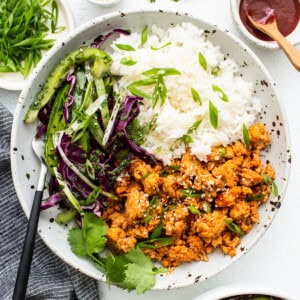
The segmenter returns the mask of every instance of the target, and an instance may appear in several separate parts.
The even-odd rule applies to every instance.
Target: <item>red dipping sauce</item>
[[[248,31],[256,37],[262,40],[271,41],[272,39],[265,34],[254,28],[248,19],[247,14],[249,13],[253,19],[258,20],[262,20],[266,17],[267,13],[271,9],[273,9],[275,14],[279,31],[285,36],[289,34],[295,29],[298,24],[300,16],[300,7],[299,0],[241,0],[239,10],[240,17],[242,22]]]

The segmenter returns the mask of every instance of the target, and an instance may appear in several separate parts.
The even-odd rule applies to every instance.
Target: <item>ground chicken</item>
[[[252,147],[256,148],[256,149],[260,150],[264,148],[271,143],[271,138],[269,133],[264,125],[260,123],[257,123],[249,128],[249,136]]]
[[[208,254],[219,248],[226,254],[232,256],[236,255],[236,248],[240,243],[243,235],[248,233],[259,220],[259,205],[268,200],[272,187],[272,182],[275,178],[275,171],[269,162],[265,164],[260,160],[260,151],[271,142],[269,134],[263,124],[257,124],[249,128],[250,148],[241,140],[229,145],[213,147],[207,158],[207,162],[202,162],[188,149],[182,157],[174,159],[170,166],[164,166],[160,163],[151,165],[139,158],[135,157],[117,179],[115,185],[115,192],[119,200],[109,200],[102,216],[109,228],[107,235],[108,245],[114,253],[124,253],[137,245],[151,244],[151,248],[142,248],[145,254],[154,260],[159,261],[164,267],[173,268],[185,262],[200,261],[208,261]]]

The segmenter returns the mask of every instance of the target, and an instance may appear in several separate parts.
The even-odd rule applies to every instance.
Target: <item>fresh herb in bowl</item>
[[[46,38],[51,33],[56,33],[65,29],[62,27],[58,27],[57,24],[59,9],[55,0],[8,0],[1,1],[0,8],[0,72],[20,72],[26,78],[31,70],[41,59],[43,50],[49,50],[53,45],[56,39]]]

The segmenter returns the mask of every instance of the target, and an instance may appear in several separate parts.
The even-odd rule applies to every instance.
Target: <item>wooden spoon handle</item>
[[[283,50],[290,61],[297,70],[298,71],[300,71],[300,51],[291,44],[279,31],[274,31],[270,32],[269,30],[268,35],[276,41],[281,49]]]

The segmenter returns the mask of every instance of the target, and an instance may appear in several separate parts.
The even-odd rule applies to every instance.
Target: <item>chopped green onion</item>
[[[218,126],[218,111],[214,104],[213,105],[212,101],[209,101],[209,110],[210,122],[214,129],[215,127],[215,130]]]
[[[197,208],[194,206],[189,206],[188,208],[191,213],[194,214],[199,214],[200,216],[201,213],[198,208]]]
[[[248,130],[246,125],[243,122],[243,139],[245,144],[248,149],[250,149],[251,144],[250,143],[250,139]]]
[[[121,50],[128,51],[135,51],[135,48],[130,45],[126,44],[115,44],[115,46]]]
[[[129,58],[123,57],[120,62],[122,64],[127,66],[131,66],[136,64],[138,62],[131,59],[133,58]]]
[[[42,57],[42,50],[48,50],[54,45],[55,39],[47,39],[49,33],[56,33],[64,29],[64,27],[57,28],[58,13],[59,13],[57,4],[55,0],[49,0],[43,1],[35,0],[17,1],[8,0],[1,1],[0,8],[0,72],[21,72],[25,79],[33,67],[35,67]]]
[[[164,167],[159,174],[159,176],[163,177],[168,175],[167,171],[170,170],[173,172],[175,172],[179,170],[179,166],[175,165],[170,165],[165,167]]]
[[[265,198],[265,194],[261,193],[260,194],[254,195],[248,195],[246,199],[248,201],[260,201],[264,199]]]
[[[187,134],[190,134],[196,131],[202,122],[202,120],[198,120],[196,121],[195,121],[189,129],[188,128]]]
[[[154,78],[145,78],[147,79],[138,80],[131,83],[127,88],[134,87],[138,87],[152,85],[156,83],[156,79]]]
[[[153,78],[157,78],[159,75],[164,76],[176,75],[180,75],[181,73],[180,71],[174,68],[153,68],[141,73],[145,76]]]
[[[211,211],[211,205],[207,202],[205,201],[202,203],[203,209],[206,213],[210,213]]]
[[[149,172],[145,174],[141,177],[142,180],[145,179],[152,174],[153,174],[153,172]]]
[[[213,76],[217,76],[220,71],[221,70],[219,66],[216,66],[212,68],[211,73]]]
[[[201,107],[202,105],[202,103],[201,98],[198,92],[193,88],[191,88],[192,97],[194,101],[195,102],[199,104]]]
[[[161,99],[161,106],[164,105],[165,101],[167,97],[167,88],[164,80],[164,76],[177,75],[182,74],[177,69],[173,68],[153,68],[141,73],[148,78],[140,80],[133,82],[127,87],[130,92],[134,95],[143,97],[148,99],[152,99],[152,108],[154,108],[158,102],[159,99]],[[136,88],[143,86],[147,86],[149,85],[154,85],[154,89],[152,93],[152,96]]]
[[[171,42],[167,42],[167,43],[159,47],[157,47],[151,46],[151,49],[155,51],[159,50],[171,45],[172,43]]]
[[[244,236],[244,233],[240,227],[232,221],[228,219],[226,219],[224,220],[226,225],[231,231],[236,233],[242,236],[243,234]]]
[[[147,240],[148,241],[139,242],[137,245],[141,248],[157,249],[163,247],[167,246],[173,243],[175,239],[174,237],[168,237],[166,238],[159,238]]]
[[[220,87],[216,85],[212,85],[212,87],[213,91],[217,93],[220,99],[224,101],[224,102],[228,102],[229,101],[228,97],[225,93]]]
[[[205,58],[201,52],[199,52],[198,55],[198,61],[202,68],[206,71],[207,69],[207,62]]]
[[[53,1],[52,3],[52,7],[51,24],[51,32],[53,33],[57,33],[62,31],[66,29],[66,27],[65,26],[57,27],[58,17],[58,15],[59,11],[58,6],[56,1]]]
[[[272,192],[275,197],[279,196],[278,195],[278,188],[275,182],[273,180],[272,185]]]
[[[185,144],[193,143],[194,140],[193,139],[190,135],[184,134],[186,135],[184,135],[180,138],[180,142],[181,141]]]
[[[144,223],[147,224],[148,224],[151,219],[150,210],[151,208],[156,209],[158,205],[158,200],[159,200],[158,196],[154,195],[156,196],[153,196],[146,211],[146,213],[144,219]]]
[[[188,189],[181,190],[181,194],[186,197],[202,198],[201,197],[203,196],[203,192],[200,190],[193,189],[191,188],[186,188]]]
[[[278,188],[275,182],[268,174],[264,174],[263,176],[263,179],[266,185],[267,183],[268,185],[271,184],[272,188],[272,193],[276,198],[278,195]]]
[[[142,32],[141,37],[141,46],[142,46],[147,42],[148,38],[148,26],[145,26],[145,27]]]
[[[95,170],[90,160],[87,159],[86,162],[86,170],[88,174],[89,177],[93,180],[95,180]]]
[[[159,75],[157,81],[157,87],[159,96],[161,100],[161,106],[164,105],[165,101],[167,97],[167,87],[166,87],[164,79],[162,75]],[[152,105],[153,109],[155,106],[157,101],[154,101]]]
[[[163,218],[161,218],[160,222],[157,227],[153,230],[150,236],[150,240],[156,239],[160,237],[162,233],[163,227]]]
[[[88,198],[87,196],[86,203],[84,204],[89,205],[93,203],[97,200],[99,196],[102,192],[102,188],[100,187],[96,187],[90,194],[89,192]]]
[[[226,150],[223,146],[222,148],[219,148],[219,151],[222,157],[226,156]]]

